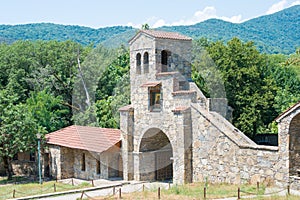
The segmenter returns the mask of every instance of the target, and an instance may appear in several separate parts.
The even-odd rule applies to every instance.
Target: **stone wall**
[[[118,177],[119,175],[120,166],[120,162],[122,162],[120,155],[120,146],[114,146],[107,150],[101,153],[90,152],[85,150],[73,149],[65,147],[61,147],[53,145],[49,145],[49,151],[51,156],[50,173],[54,178],[57,177],[58,179],[73,178],[88,179],[86,180],[103,178],[106,179],[110,177]],[[100,159],[100,173],[98,173],[98,168],[97,163]],[[85,164],[83,164],[83,153],[84,155]]]
[[[269,183],[275,183],[279,185],[284,185],[287,183],[284,177],[287,164],[279,151],[278,147],[263,146],[257,145],[249,141],[242,142],[243,135],[236,131],[229,129],[232,127],[225,127],[228,125],[222,121],[218,121],[216,117],[207,111],[194,108],[192,109],[193,121],[193,181],[204,181],[207,179],[212,182],[225,182],[238,184],[247,182],[248,183],[264,182]]]

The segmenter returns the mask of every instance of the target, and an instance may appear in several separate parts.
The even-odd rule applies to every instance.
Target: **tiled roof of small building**
[[[51,144],[66,147],[85,150],[100,153],[108,149],[116,144],[120,141],[120,129],[101,128],[97,127],[81,126],[73,125],[48,134],[47,133],[46,138],[47,144]]]

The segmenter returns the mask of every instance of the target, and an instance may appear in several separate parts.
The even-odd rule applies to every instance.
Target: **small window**
[[[167,72],[168,70],[167,65],[168,67],[168,52],[165,50],[164,49],[161,53],[161,72]]]
[[[143,61],[144,73],[149,73],[149,56],[148,52],[145,52],[143,57]]]
[[[35,156],[36,158],[35,153],[36,152],[30,152],[30,161],[34,161],[33,162],[36,160]]]
[[[141,55],[139,52],[136,56],[136,74],[141,74]]]
[[[101,160],[96,160],[96,173],[99,174],[101,173],[101,165],[99,164],[101,164],[100,161]]]
[[[151,87],[149,89],[149,110],[152,112],[157,112],[161,111],[162,102],[161,89],[161,85],[157,85],[159,86]]]
[[[81,165],[81,170],[84,171],[86,170],[85,157],[85,153],[82,154]]]

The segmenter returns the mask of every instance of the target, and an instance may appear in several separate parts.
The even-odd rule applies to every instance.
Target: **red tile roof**
[[[134,41],[137,37],[137,36],[141,34],[145,34],[152,37],[157,38],[164,39],[181,40],[190,41],[193,39],[191,38],[186,36],[175,32],[169,32],[153,30],[140,30],[134,37],[129,40],[129,44]]]
[[[47,144],[51,144],[66,147],[91,151],[100,153],[108,149],[113,146],[119,142],[121,137],[120,135],[121,131],[118,129],[103,128],[95,127],[82,126],[72,125],[54,132],[50,133],[46,135]]]
[[[180,34],[175,32],[169,32],[153,30],[141,30],[140,32],[147,34],[156,38],[166,39],[183,40],[192,40],[192,38]]]

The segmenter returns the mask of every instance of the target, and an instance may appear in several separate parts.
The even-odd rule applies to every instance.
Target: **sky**
[[[300,5],[300,0],[168,0],[170,1],[162,0],[8,0],[1,2],[0,9],[0,24],[8,24],[12,25],[21,24],[46,22],[69,25],[77,25],[96,28],[119,25],[130,26],[141,28],[142,24],[148,23],[151,28],[155,28],[166,25],[190,25],[212,18],[216,18],[235,23],[240,23],[259,16],[270,14],[295,5]]]

